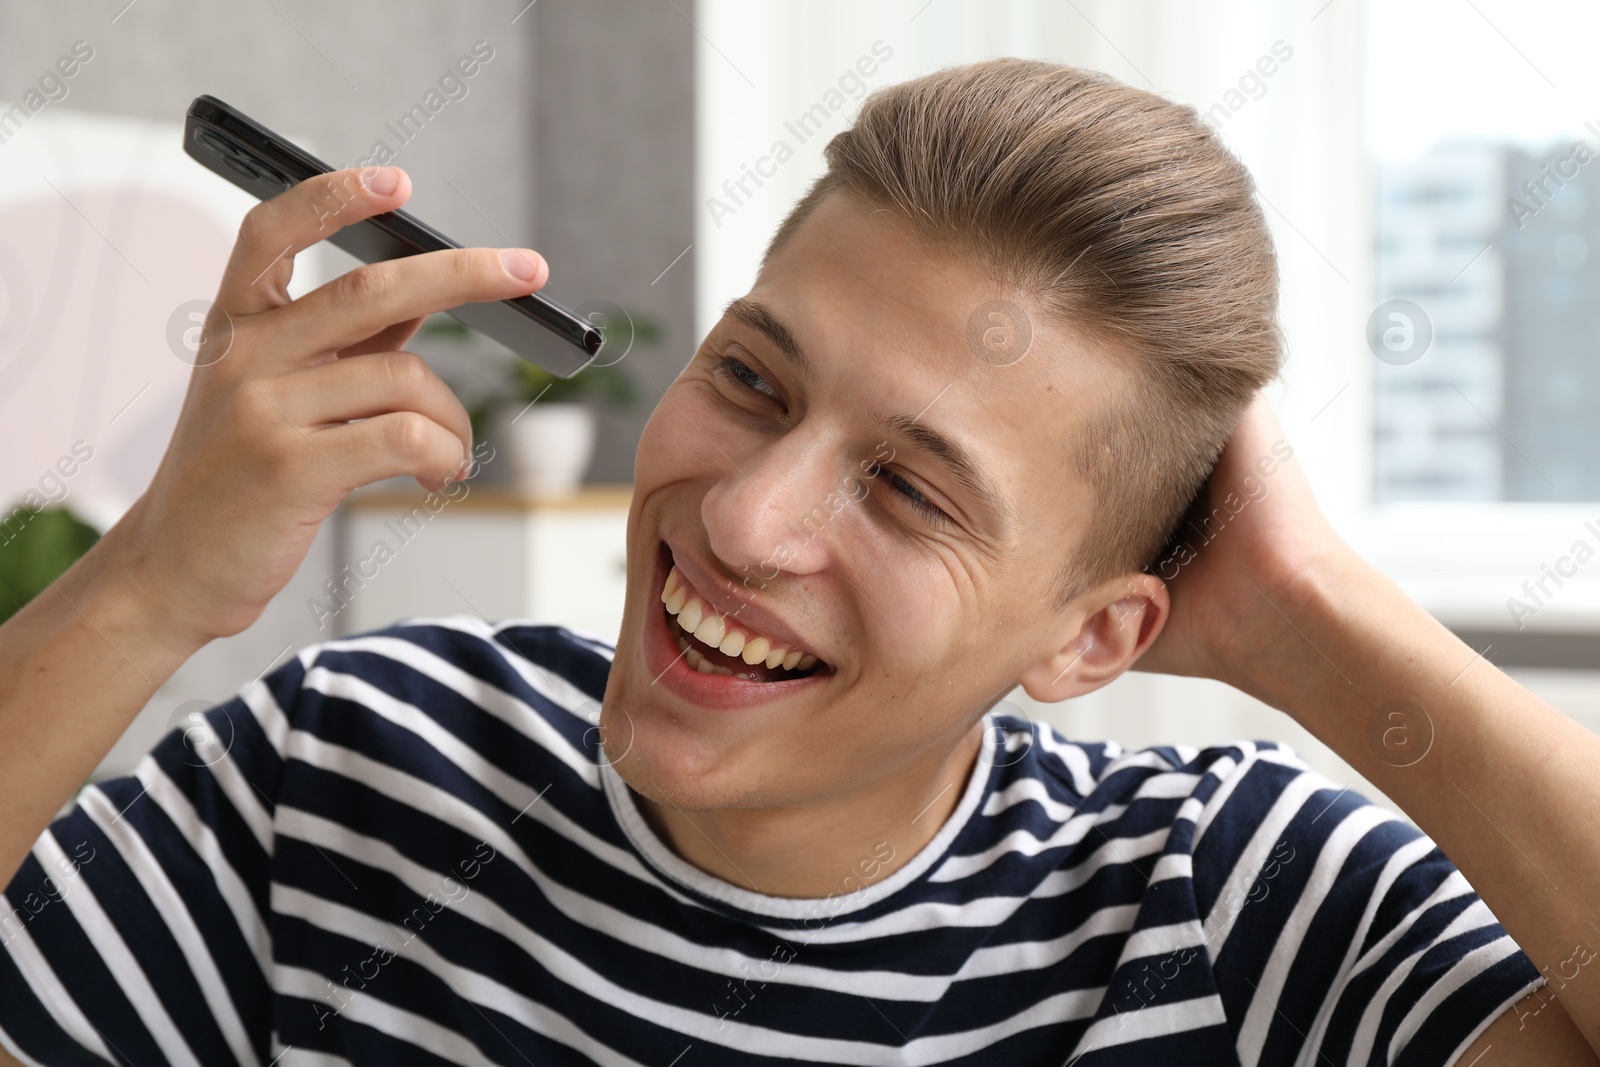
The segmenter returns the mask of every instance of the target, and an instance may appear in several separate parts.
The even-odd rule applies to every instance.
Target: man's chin
[[[631,791],[653,804],[686,812],[765,806],[753,802],[748,785],[740,782],[737,759],[707,759],[704,750],[685,752],[682,745],[667,743],[652,744],[635,736],[633,745],[617,758],[613,758],[612,746],[606,744],[606,759]]]

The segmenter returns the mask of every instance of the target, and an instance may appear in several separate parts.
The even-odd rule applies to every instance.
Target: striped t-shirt
[[[945,826],[912,858],[876,849],[829,898],[776,898],[731,885],[683,862],[652,831],[599,745],[595,723],[613,648],[563,628],[460,618],[415,621],[310,647],[205,716],[207,727],[168,735],[130,776],[88,787],[38,841],[0,909],[0,1033],[22,1061],[49,1064],[625,1064],[658,1067],[815,1063],[871,1065],[1219,1063],[1444,1064],[1542,978],[1447,859],[1417,829],[1310,771],[1282,747],[1264,742],[1124,752],[1112,743],[1080,743],[1015,717],[990,716],[986,747]]]

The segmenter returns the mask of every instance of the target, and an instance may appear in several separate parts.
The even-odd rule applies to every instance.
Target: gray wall
[[[639,429],[659,395],[694,351],[694,249],[654,281],[694,239],[694,29],[672,4],[656,0],[540,0],[526,17],[534,19],[534,137],[537,244],[552,266],[551,289],[578,302],[599,297],[656,320],[662,330],[660,345],[636,347],[623,363],[640,387],[638,409],[626,416],[607,415],[602,421],[593,481],[629,482]],[[676,0],[678,8],[693,16],[693,0]]]
[[[412,211],[466,244],[526,243],[545,254],[553,270],[548,293],[573,306],[601,298],[648,315],[661,327],[662,344],[633,352],[624,363],[640,385],[640,406],[630,414],[605,416],[592,481],[629,481],[637,432],[658,394],[693,350],[693,250],[654,285],[650,282],[693,240],[694,28],[670,4],[596,0],[540,0],[525,10],[523,0],[466,0],[448,5],[293,0],[226,5],[177,0],[139,0],[119,14],[120,2],[39,4],[0,1],[0,98],[18,98],[77,39],[94,45],[96,56],[73,81],[63,107],[179,121],[193,96],[210,92],[287,135],[300,137],[335,165],[356,163],[382,138],[414,179]],[[402,146],[385,128],[436,84],[441,74],[480,38],[494,47],[494,57],[411,142]]]

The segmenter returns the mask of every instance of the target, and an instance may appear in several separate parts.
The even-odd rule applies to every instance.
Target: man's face
[[[716,325],[658,404],[639,443],[629,524],[627,603],[602,717],[606,754],[634,790],[685,809],[768,808],[818,800],[940,763],[1023,671],[1071,640],[1084,613],[1047,606],[1056,569],[1092,527],[1086,487],[1071,480],[1067,441],[1105,399],[1118,370],[969,263],[929,246],[900,218],[836,193],[819,205],[763,269],[753,289]],[[1008,326],[979,309],[994,300],[1009,301],[1013,346],[973,346],[968,336]],[[777,648],[809,657],[766,664]],[[1031,329],[1026,355],[1014,342]]]

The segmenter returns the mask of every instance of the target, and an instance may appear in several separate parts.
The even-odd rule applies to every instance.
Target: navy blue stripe
[[[26,927],[39,951],[54,972],[64,991],[98,1030],[106,1044],[133,1064],[160,1063],[166,1060],[145,1025],[63,900],[53,899],[33,913]],[[6,896],[15,903],[31,892],[47,897],[44,868],[30,854],[9,887]],[[90,830],[88,817],[77,809],[55,823],[52,829],[62,843],[84,841]],[[78,872],[81,877],[104,857],[97,855]],[[5,1025],[11,1028],[18,1021],[7,1006]]]

